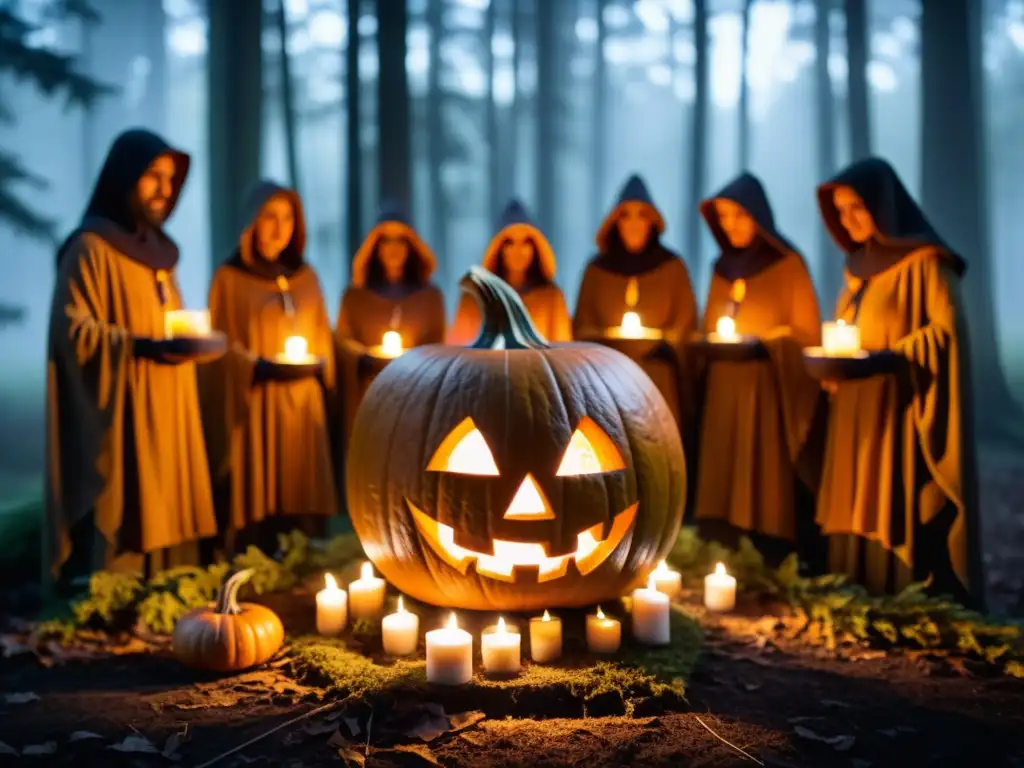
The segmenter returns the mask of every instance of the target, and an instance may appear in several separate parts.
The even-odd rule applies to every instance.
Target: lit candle
[[[289,363],[298,363],[305,362],[308,358],[308,344],[306,338],[299,336],[291,336],[286,339],[284,347],[283,360]]]
[[[326,636],[336,636],[340,634],[347,622],[347,595],[345,591],[339,588],[333,576],[328,573],[325,577],[325,588],[316,593],[316,627],[319,634]]]
[[[844,320],[840,319],[833,323],[825,322],[822,327],[822,345],[826,354],[834,356],[850,356],[857,355],[861,350],[860,328],[854,324],[847,324]]]
[[[596,614],[587,616],[586,627],[586,634],[588,649],[594,653],[603,653],[607,654],[614,653],[619,649],[621,642],[621,623],[617,619],[606,617],[599,605]]]
[[[665,560],[662,560],[652,574],[656,587],[659,591],[669,596],[670,599],[675,597],[679,592],[681,588],[681,574],[677,571],[669,569]]]
[[[543,616],[531,618],[530,623],[530,644],[532,660],[537,663],[544,663],[556,660],[562,655],[562,626],[560,618],[552,618],[546,609]]]
[[[730,611],[735,607],[737,578],[727,574],[724,564],[720,562],[715,565],[715,571],[705,577],[704,603],[708,610],[722,612]]]
[[[503,618],[499,617],[497,625],[485,629],[481,637],[481,652],[484,669],[487,673],[497,675],[514,675],[519,673],[521,665],[521,635],[517,630],[509,631]]]
[[[455,615],[453,611],[447,627],[430,631],[425,634],[427,682],[446,685],[458,685],[468,683],[472,677],[472,637],[469,632],[458,628]]]
[[[349,584],[349,598],[351,611],[353,619],[376,619],[381,615],[383,608],[386,584],[383,579],[374,577],[372,566],[368,561],[362,564],[361,578]]]
[[[382,621],[382,629],[383,647],[386,654],[393,656],[408,656],[415,652],[417,644],[419,621],[418,616],[405,610],[401,596],[399,596],[396,612],[384,617]]]
[[[623,315],[620,327],[620,335],[625,338],[637,338],[642,335],[643,327],[638,313],[634,311],[626,311]]]
[[[716,330],[715,335],[717,340],[721,342],[736,342],[737,338],[734,318],[727,316],[721,316],[716,323]]]
[[[387,357],[399,357],[403,352],[403,344],[401,336],[397,331],[389,330],[383,334],[381,349],[383,355]]]
[[[635,639],[646,645],[667,645],[670,640],[670,600],[668,596],[657,589],[655,578],[652,574],[646,587],[634,590],[632,594],[632,632]]]
[[[168,310],[164,316],[164,329],[166,338],[206,336],[211,333],[210,316],[208,310]]]

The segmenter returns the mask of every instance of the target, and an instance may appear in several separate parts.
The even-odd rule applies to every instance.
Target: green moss
[[[391,702],[422,696],[444,704],[448,712],[480,708],[493,718],[507,715],[539,717],[632,713],[638,705],[650,713],[682,704],[686,681],[699,655],[702,634],[698,622],[681,608],[675,605],[671,616],[672,644],[663,648],[646,648],[633,645],[626,636],[621,651],[610,657],[591,657],[582,651],[583,612],[574,612],[561,616],[566,633],[564,658],[556,664],[535,665],[524,659],[522,674],[510,679],[491,679],[482,675],[478,639],[474,645],[476,673],[470,685],[454,687],[430,686],[426,683],[424,659],[393,661],[379,654],[379,638],[353,637],[330,640],[319,638],[298,638],[292,643],[293,671],[303,681],[323,685],[337,695],[360,699],[376,709]],[[417,607],[423,626],[441,625],[442,613],[428,607]]]

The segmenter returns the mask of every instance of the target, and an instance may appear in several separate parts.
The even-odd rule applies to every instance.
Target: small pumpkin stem
[[[489,271],[479,266],[472,266],[460,282],[461,289],[473,297],[480,307],[482,318],[481,330],[477,338],[469,347],[476,349],[546,349],[550,346],[537,329],[517,292],[503,280]]]
[[[247,582],[255,572],[252,567],[234,572],[229,572],[222,585],[215,607],[215,612],[219,614],[236,615],[242,612],[237,601],[237,594],[241,586]]]

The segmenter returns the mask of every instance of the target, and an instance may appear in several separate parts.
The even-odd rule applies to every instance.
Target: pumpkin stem
[[[222,585],[215,607],[215,612],[219,614],[236,615],[242,612],[237,601],[237,594],[241,586],[247,582],[256,571],[252,567],[238,571],[228,572]]]
[[[473,297],[479,305],[482,316],[481,330],[477,338],[469,347],[476,349],[546,349],[550,346],[537,329],[517,292],[498,276],[479,266],[471,266],[460,282],[461,289]]]

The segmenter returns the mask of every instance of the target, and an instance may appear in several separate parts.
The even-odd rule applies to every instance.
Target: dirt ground
[[[294,683],[283,666],[220,680],[201,681],[158,652],[131,653],[103,659],[69,660],[59,666],[45,669],[29,654],[0,659],[0,765],[193,766],[421,766],[741,766],[745,765],[870,768],[883,766],[1024,767],[1024,680],[992,676],[980,667],[911,655],[852,650],[838,656],[765,634],[769,624],[751,616],[709,621],[702,660],[688,684],[688,711],[642,717],[534,720],[493,719],[449,721],[414,735],[341,709],[320,691]],[[989,453],[982,455],[985,530],[991,604],[1001,612],[1024,616],[1024,457]],[[272,729],[321,708],[325,708],[277,730]],[[225,755],[258,736],[256,743]]]

